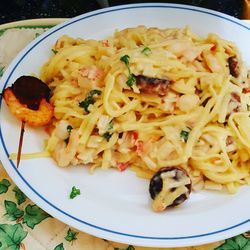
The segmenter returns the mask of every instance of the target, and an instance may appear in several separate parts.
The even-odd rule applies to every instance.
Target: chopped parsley
[[[129,55],[125,55],[121,57],[120,60],[121,61],[124,63],[128,70],[129,75],[128,77],[128,81],[127,79],[126,84],[130,87],[134,86],[133,85],[136,81],[135,75],[131,72],[131,70],[129,66],[129,57],[130,59]]]
[[[129,66],[129,57],[130,59],[129,55],[125,55],[120,58],[120,59],[123,63],[124,61],[124,63],[128,68]]]
[[[53,49],[50,50],[55,54],[59,53],[58,52],[57,50]]]
[[[73,199],[77,196],[81,194],[80,191],[80,189],[78,189],[74,186],[73,185],[70,195],[70,199]]]
[[[113,134],[113,133],[106,132],[101,136],[104,138],[108,141],[109,141]]]
[[[106,129],[110,130],[114,128],[113,127],[114,125],[112,119],[108,124],[108,128]]]
[[[96,89],[95,90],[91,90],[87,95],[85,99],[81,102],[79,104],[80,107],[84,108],[84,109],[87,113],[89,112],[88,108],[90,104],[94,104],[94,96],[99,95],[97,96],[101,95],[101,91]]]
[[[128,79],[126,82],[126,84],[130,87],[132,87],[135,82],[136,82],[136,78],[135,78],[134,74],[129,74]]]
[[[189,135],[190,132],[183,130],[182,130],[180,134],[180,137],[186,142],[187,142]]]
[[[148,47],[144,47],[144,49],[140,52],[146,56],[149,56],[152,52],[150,48]]]

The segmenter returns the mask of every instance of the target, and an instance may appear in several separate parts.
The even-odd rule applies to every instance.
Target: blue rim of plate
[[[158,8],[179,9],[189,11],[197,12],[213,16],[217,18],[226,20],[239,26],[245,29],[250,31],[250,27],[241,23],[241,21],[236,18],[227,15],[222,13],[198,7],[189,6],[187,5],[171,4],[157,3],[153,4],[147,3],[149,4],[132,4],[106,8],[95,11],[90,12],[74,18],[62,24],[55,26],[49,34],[44,35],[46,36],[41,35],[42,38],[30,47],[26,52],[19,60],[13,68],[10,73],[4,84],[3,89],[5,88],[10,78],[15,70],[19,64],[28,53],[40,43],[45,39],[54,33],[61,29],[81,20],[112,12],[135,9],[150,8]],[[237,224],[219,230],[201,234],[184,236],[166,237],[159,237],[138,235],[125,233],[98,226],[87,222],[73,216],[74,215],[69,214],[56,206],[49,201],[34,189],[21,174],[12,160],[8,160],[14,170],[26,185],[41,199],[46,203],[59,212],[64,215],[80,223],[105,232],[128,237],[134,238],[138,238],[146,240],[182,240],[189,239],[200,238],[221,233],[241,226],[250,222],[250,218]],[[0,125],[0,138],[2,145],[7,157],[9,158],[9,153],[6,147],[3,137],[2,133],[1,124]],[[2,95],[0,98],[0,109],[2,104]]]

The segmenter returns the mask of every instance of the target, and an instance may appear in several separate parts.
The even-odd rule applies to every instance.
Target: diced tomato
[[[133,131],[133,139],[136,141],[137,140],[139,135],[137,131]]]
[[[173,84],[177,81],[174,80],[169,80],[169,84]]]
[[[127,133],[125,138],[127,142],[132,143],[132,145],[133,147],[138,139],[138,135],[139,136],[137,131],[131,131],[127,132]]]
[[[71,80],[72,84],[77,85],[78,83],[78,79],[74,77],[73,76]]]
[[[240,103],[241,101],[239,94],[235,92],[232,92],[231,95],[232,99],[237,102]]]
[[[152,113],[151,112],[148,116],[148,119],[153,119],[157,118],[156,114]]]
[[[209,49],[213,52],[215,52],[217,47],[215,44]]]
[[[129,164],[128,162],[122,163],[124,162],[117,162],[117,167],[120,171],[124,171],[125,170],[128,168]]]
[[[243,88],[242,92],[245,93],[245,94],[250,92],[250,87],[248,88]]]

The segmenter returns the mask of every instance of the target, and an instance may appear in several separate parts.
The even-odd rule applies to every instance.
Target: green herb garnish
[[[113,125],[114,126],[112,119],[108,124],[107,130],[108,129],[109,130],[113,129]]]
[[[58,52],[57,50],[53,49],[50,50],[55,54],[59,53]]]
[[[140,52],[146,56],[149,56],[152,52],[150,48],[148,47],[146,47]]]
[[[134,86],[133,85],[136,81],[135,75],[131,72],[131,70],[129,66],[129,61],[130,57],[127,55],[125,55],[121,57],[120,60],[121,61],[124,63],[128,70],[129,75],[128,76],[128,81],[127,79],[126,84],[130,87]]]
[[[78,189],[74,186],[73,185],[70,195],[70,199],[73,199],[77,196],[81,194],[80,191],[80,189]]]
[[[87,95],[85,99],[81,102],[79,104],[80,107],[84,108],[84,109],[87,113],[89,112],[88,108],[90,104],[94,104],[94,96],[97,95],[99,95],[97,96],[101,95],[101,91],[99,90],[98,90],[94,89],[96,90],[91,90]]]
[[[113,134],[108,132],[106,132],[101,136],[104,138],[108,141],[109,141]]]
[[[132,87],[135,82],[136,82],[136,78],[135,78],[134,74],[129,74],[128,79],[126,82],[126,84],[130,87]]]
[[[189,136],[189,132],[187,131],[182,130],[180,134],[180,136],[186,143],[187,141]]]
[[[124,61],[124,63],[128,68],[129,66],[129,58],[131,58],[127,55],[125,55],[120,58],[120,59],[123,63]]]

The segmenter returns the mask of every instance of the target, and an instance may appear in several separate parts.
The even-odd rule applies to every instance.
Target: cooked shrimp
[[[49,123],[53,116],[53,106],[49,103],[47,102],[45,98],[41,99],[38,110],[35,110],[28,108],[26,104],[22,104],[17,98],[10,87],[8,87],[8,88],[4,90],[3,95],[4,99],[12,114],[22,121],[30,125],[30,126],[34,126],[36,127],[45,125]]]
[[[54,152],[53,153],[53,157],[56,161],[59,167],[65,167],[69,165],[74,158],[77,152],[77,150],[79,135],[77,131],[76,130],[72,130],[69,138],[68,144],[63,140],[60,141],[57,145]]]
[[[11,113],[18,119],[22,121],[21,130],[19,140],[17,159],[17,168],[20,162],[24,131],[25,124],[36,127],[41,126],[48,124],[51,120],[53,116],[53,106],[48,102],[50,94],[50,90],[48,86],[38,78],[31,76],[20,76],[14,83],[11,87],[6,88],[3,92],[3,97]]]

